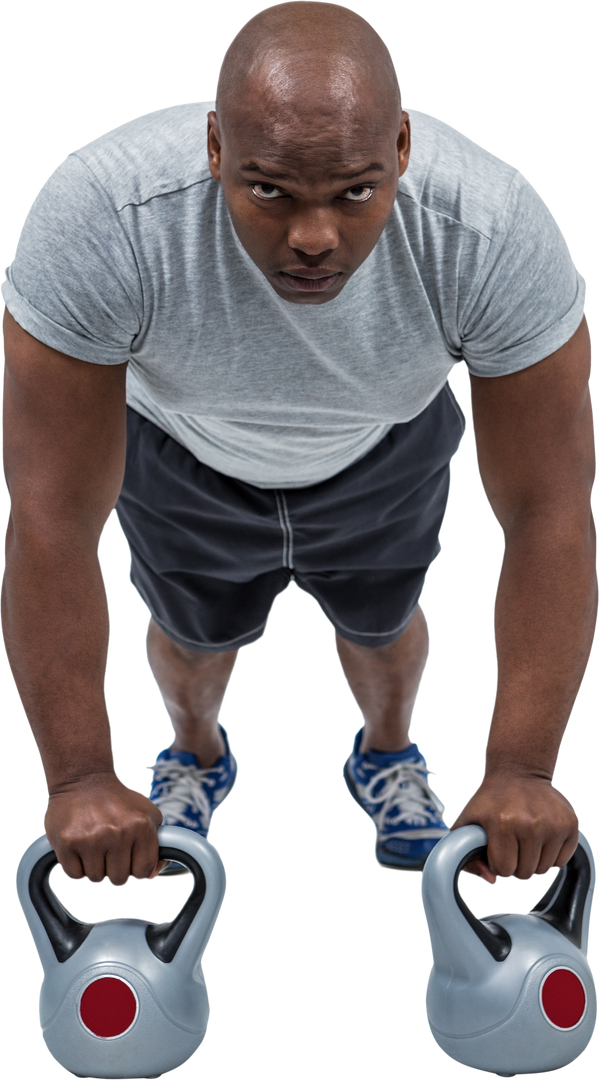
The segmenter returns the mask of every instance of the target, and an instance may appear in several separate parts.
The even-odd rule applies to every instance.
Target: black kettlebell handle
[[[49,882],[50,873],[58,862],[55,852],[51,850],[41,857],[32,869],[29,880],[29,894],[33,905],[41,921],[59,963],[63,963],[73,955],[86,939],[95,924],[80,922],[69,913],[54,893]],[[158,924],[149,924],[146,930],[146,939],[149,947],[156,957],[166,963],[171,962],[204,900],[206,892],[206,877],[198,862],[189,854],[177,848],[159,847],[159,858],[182,863],[190,870],[194,879],[193,889],[182,909],[170,923]]]
[[[561,869],[546,893],[530,913],[550,924],[576,946],[581,949],[585,904],[591,882],[591,868],[588,855],[580,843],[569,862]],[[454,876],[453,889],[456,902],[464,917],[495,960],[501,962],[510,954],[512,942],[506,929],[491,918],[480,920],[474,916],[459,893],[458,876],[466,864],[478,858],[487,859],[487,845],[472,850],[459,863]]]

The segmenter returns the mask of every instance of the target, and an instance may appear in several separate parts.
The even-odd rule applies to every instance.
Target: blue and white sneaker
[[[201,769],[194,753],[173,751],[168,748],[161,752],[152,768],[154,777],[149,798],[162,812],[164,825],[178,825],[194,830],[206,838],[213,811],[231,791],[237,775],[237,764],[230,751],[226,732],[220,727],[227,751],[209,768]],[[160,874],[170,874],[186,872],[186,868],[181,863],[171,862]]]
[[[362,730],[356,737],[353,751],[344,768],[344,777],[352,796],[377,825],[376,858],[382,865],[402,869],[421,870],[431,850],[449,830],[442,819],[444,807],[427,783],[428,771],[425,760],[414,743],[400,753],[387,753],[371,750],[364,754],[360,752]]]

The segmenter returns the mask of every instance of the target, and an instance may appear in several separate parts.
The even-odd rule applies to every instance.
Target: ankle
[[[377,732],[372,733],[365,728],[363,732],[360,747],[360,753],[365,754],[371,751],[376,751],[382,753],[399,753],[407,749],[413,744],[407,735],[389,734]]]
[[[219,728],[214,732],[206,733],[199,737],[197,733],[190,734],[182,733],[177,733],[169,750],[175,752],[185,752],[194,754],[200,768],[210,768],[227,752],[225,743]]]

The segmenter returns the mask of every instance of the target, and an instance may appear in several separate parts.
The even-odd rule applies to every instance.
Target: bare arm
[[[158,854],[156,830],[162,815],[146,798],[122,786],[114,772],[103,687],[108,639],[108,612],[96,550],[104,524],[118,497],[123,477],[126,441],[125,366],[101,366],[79,361],[45,346],[25,332],[6,311],[4,323],[6,364],[4,396],[5,467],[11,502],[2,611],[7,651],[17,685],[43,759],[50,797],[45,829],[67,874],[100,880],[106,873],[119,885],[131,872],[140,878],[156,870]]]
[[[589,392],[590,344],[585,320],[568,343],[546,359],[522,371],[494,379],[472,378],[472,398],[480,471],[488,498],[504,531],[506,547],[496,604],[496,638],[498,658],[498,689],[487,752],[486,774],[482,785],[455,824],[482,823],[489,837],[487,880],[498,874],[525,877],[566,863],[577,845],[577,820],[569,802],[550,784],[560,744],[589,656],[596,615],[595,537],[589,497],[594,475],[593,427]]]

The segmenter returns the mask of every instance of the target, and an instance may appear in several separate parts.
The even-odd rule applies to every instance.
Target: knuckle
[[[506,808],[498,812],[494,821],[494,828],[501,834],[507,834],[512,833],[521,819],[510,809]]]
[[[162,812],[143,796],[135,795],[124,800],[110,800],[106,803],[83,808],[83,813],[64,812],[47,813],[46,832],[66,874],[73,879],[87,878],[94,883],[101,882],[107,875],[112,884],[120,886],[126,883],[131,873],[140,878],[148,878],[156,866],[158,855],[157,827],[162,821]]]

